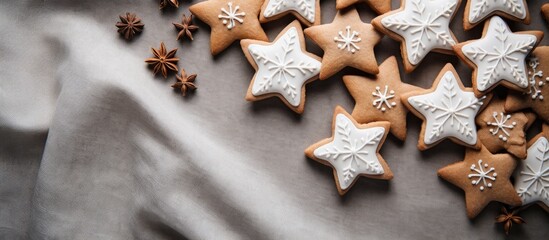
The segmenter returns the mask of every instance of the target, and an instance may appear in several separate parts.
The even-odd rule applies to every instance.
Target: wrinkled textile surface
[[[177,42],[173,23],[196,1],[182,1],[180,9],[160,11],[155,0],[134,1],[130,0],[30,0],[22,1],[0,0],[0,239],[456,239],[491,239],[504,237],[500,226],[493,223],[501,205],[492,204],[474,221],[466,219],[463,192],[436,177],[436,169],[463,159],[464,148],[447,142],[421,154],[416,148],[420,121],[410,115],[408,139],[404,144],[390,136],[381,151],[396,176],[391,182],[361,179],[345,197],[338,196],[330,168],[306,159],[302,151],[310,144],[329,136],[333,109],[338,104],[352,111],[353,102],[342,83],[340,74],[326,81],[311,83],[307,90],[307,101],[304,116],[297,116],[276,99],[252,103],[243,100],[253,72],[237,43],[215,58],[209,54],[209,28],[201,22],[194,42]],[[158,48],[160,41],[165,41],[168,48],[178,47],[179,66],[191,73],[198,73],[196,94],[183,98],[169,87],[174,80],[173,74],[168,80],[153,76],[143,60],[151,55],[150,47]],[[454,57],[431,53],[412,74],[403,75],[403,81],[427,88],[446,62],[453,62],[469,87],[471,70]],[[543,239],[548,233],[549,214],[534,206],[522,214],[529,224],[513,228],[513,234],[522,239]],[[145,31],[129,44],[116,33],[117,16],[127,11],[136,12],[146,25]],[[512,23],[512,29],[548,29],[538,12],[541,2],[529,1],[533,22],[530,27]],[[399,44],[386,37],[376,49],[379,64],[390,55],[399,55]],[[482,26],[466,34],[461,31],[463,5],[452,25],[459,40],[479,38]],[[290,21],[291,17],[263,25],[272,40]],[[323,22],[330,22],[335,14],[335,0],[322,0]],[[375,14],[364,4],[359,7],[363,20],[370,21]],[[319,55],[320,49],[309,42],[308,48]],[[346,74],[361,74],[349,69]]]

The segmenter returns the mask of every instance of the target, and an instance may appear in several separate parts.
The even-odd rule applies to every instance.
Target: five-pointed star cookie
[[[321,66],[320,58],[306,51],[305,46],[305,42],[301,26],[298,21],[294,21],[284,29],[272,43],[265,42],[247,39],[241,41],[242,50],[250,63],[254,68],[256,72],[252,80],[245,99],[249,101],[254,101],[276,96],[280,98],[291,109],[298,113],[302,113],[304,109],[305,99],[305,84],[317,79]]]
[[[529,88],[527,93],[522,93],[510,91],[505,102],[505,110],[511,112],[519,111],[523,109],[530,108],[543,120],[549,124],[549,46],[540,46],[533,51],[531,56],[527,59]]]
[[[469,30],[486,19],[494,15],[498,15],[512,20],[521,22],[525,24],[530,24],[530,16],[527,5],[526,0],[468,0],[465,10],[463,26],[465,30]]]
[[[261,9],[261,13],[259,17],[259,22],[264,23],[278,19],[290,13],[293,15],[305,25],[308,26],[316,25],[320,24],[321,20],[320,13],[320,5],[319,0],[265,0]],[[257,2],[263,2],[262,0]]]
[[[372,20],[372,23],[376,29],[386,34],[390,37],[401,42],[401,49],[404,62],[405,71],[409,72],[413,71],[430,51],[434,51],[449,54],[453,54],[452,48],[458,41],[450,30],[449,24],[455,15],[460,4],[461,0],[443,0],[439,1],[425,0],[401,0],[402,4],[400,8],[381,15]]]
[[[335,110],[333,117],[332,129],[333,134],[331,138],[325,139],[312,145],[305,150],[305,154],[312,159],[333,168],[333,173],[338,191],[340,195],[344,195],[356,182],[359,176],[364,176],[369,178],[378,179],[389,180],[393,178],[393,174],[386,162],[379,153],[381,147],[385,140],[390,124],[389,122],[377,122],[366,124],[359,124],[342,108],[338,106]]]
[[[391,9],[391,0],[336,0],[336,8],[337,10],[341,10],[355,4],[360,2],[364,2],[368,4],[375,12],[379,14],[383,14],[390,11]]]
[[[328,78],[348,66],[353,67],[368,73],[377,74],[379,70],[374,52],[374,47],[380,41],[382,36],[374,29],[372,25],[362,22],[357,11],[354,8],[347,11],[338,11],[333,22],[328,24],[310,27],[304,30],[305,34],[324,50],[324,55],[322,59],[322,64],[319,76],[321,80]]]
[[[491,95],[478,98],[475,96],[471,89],[464,87],[455,69],[451,64],[447,64],[441,71],[433,84],[431,89],[417,91],[406,93],[401,96],[402,101],[411,112],[424,120],[419,138],[418,149],[425,150],[437,144],[444,139],[448,138],[457,143],[466,146],[476,148],[480,148],[480,142],[477,137],[477,131],[475,123],[475,117],[479,111],[483,108],[483,101],[489,101]]]
[[[262,1],[250,0],[208,0],[192,5],[189,9],[191,13],[211,27],[210,47],[212,55],[216,55],[221,52],[237,40],[244,39],[253,39],[267,41],[268,39],[257,18],[261,7]]]
[[[528,154],[527,158],[521,161],[514,174],[515,180],[515,188],[519,196],[521,197],[523,206],[531,203],[538,202],[549,212],[549,125],[544,124],[542,132],[532,139],[528,144]]]
[[[460,188],[465,192],[467,216],[472,219],[478,215],[486,205],[493,201],[498,201],[513,206],[519,206],[521,201],[509,179],[517,164],[515,159],[510,154],[491,154],[483,145],[480,150],[468,149],[466,151],[464,160],[460,162],[452,164],[443,168],[438,171],[438,175],[442,178]]]
[[[474,90],[476,95],[480,96],[490,91],[500,84],[506,87],[519,91],[526,91],[529,83],[526,69],[525,58],[540,41],[543,37],[543,32],[539,31],[530,31],[513,33],[501,18],[496,16],[486,22],[482,38],[477,40],[472,40],[458,44],[454,47],[457,55],[471,67],[474,68],[472,80]]]
[[[356,102],[352,115],[355,120],[360,123],[365,123],[377,121],[389,121],[391,124],[390,132],[399,139],[404,141],[406,137],[406,116],[409,110],[402,104],[401,95],[405,93],[420,90],[420,88],[407,84],[401,82],[400,75],[396,58],[393,55],[380,65],[380,73],[373,78],[358,76],[344,76],[343,79],[345,85]]]
[[[511,113],[504,112],[504,99],[494,98],[481,113],[478,114],[476,121],[478,128],[478,136],[482,144],[492,153],[496,153],[504,149],[518,158],[526,158],[526,143],[527,145],[525,130],[535,121],[535,114],[531,113],[526,114],[521,112]]]

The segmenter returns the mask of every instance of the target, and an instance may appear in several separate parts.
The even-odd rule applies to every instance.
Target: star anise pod
[[[160,9],[162,9],[168,6],[169,5],[170,5],[177,8],[179,7],[179,3],[178,0],[160,0]]]
[[[187,75],[184,69],[182,69],[181,74],[180,76],[176,76],[177,81],[176,83],[172,85],[172,88],[180,90],[182,95],[185,96],[188,90],[193,90],[197,89],[197,87],[194,83],[195,78],[196,80],[197,74],[192,74],[188,76]]]
[[[156,75],[160,71],[165,78],[167,78],[168,70],[177,72],[178,70],[177,63],[180,59],[174,57],[177,51],[177,48],[167,52],[165,45],[162,41],[159,49],[150,48],[155,57],[146,59],[145,62],[151,65],[154,65],[153,70],[153,74]]]
[[[185,14],[183,14],[181,23],[172,23],[179,32],[177,38],[178,41],[181,37],[187,36],[190,40],[193,40],[192,31],[198,30],[198,26],[192,24],[192,19],[193,15],[192,14],[188,17],[187,18]]]
[[[503,223],[504,225],[505,234],[508,236],[513,223],[520,224],[527,223],[519,216],[518,215],[518,209],[516,209],[512,211],[507,211],[506,207],[502,207],[502,213],[498,216],[496,218],[496,222],[499,223]]]
[[[136,16],[136,14],[127,12],[125,16],[119,15],[120,20],[121,21],[116,23],[116,27],[118,27],[118,32],[123,35],[125,39],[130,40],[133,38],[136,33],[142,32],[144,25],[145,24],[141,23],[141,19]]]

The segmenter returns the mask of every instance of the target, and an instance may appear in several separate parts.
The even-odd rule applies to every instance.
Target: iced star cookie
[[[332,23],[310,27],[304,30],[305,34],[324,50],[324,55],[322,59],[322,64],[319,76],[321,80],[328,78],[348,66],[358,69],[371,74],[377,74],[379,70],[374,52],[375,45],[380,42],[382,36],[374,29],[372,25],[362,22],[356,9],[352,8],[347,11],[338,11]]]
[[[522,201],[522,205],[526,205],[537,202],[546,210],[549,211],[549,125],[544,124],[542,132],[532,139],[528,144],[528,151],[527,158],[520,162],[514,174],[515,182],[515,188]]]
[[[403,104],[401,100],[402,94],[420,90],[420,88],[401,82],[401,80],[396,57],[392,56],[383,62],[380,66],[380,73],[376,77],[351,76],[344,76],[343,81],[356,103],[352,115],[355,120],[360,123],[365,123],[379,121],[387,121],[391,123],[390,132],[399,139],[405,141],[407,131],[406,122],[406,118],[408,110]]]
[[[484,110],[477,115],[476,122],[478,129],[478,136],[481,142],[490,152],[495,153],[505,149],[506,151],[519,158],[526,158],[526,144],[527,144],[525,131],[535,121],[535,114],[529,113],[526,114],[521,112],[511,113],[504,112],[504,99],[494,98],[489,102]]]
[[[246,96],[246,100],[251,101],[256,101],[271,97],[277,96],[290,108],[297,113],[301,114],[304,110],[305,98],[305,84],[318,79],[318,75],[321,67],[321,58],[308,52],[306,52],[305,46],[305,42],[301,26],[298,21],[294,21],[283,30],[272,43],[247,39],[241,41],[242,50],[250,63],[256,71],[250,85]]]
[[[438,1],[426,0],[401,0],[402,4],[400,8],[381,15],[372,20],[372,23],[376,29],[396,40],[401,42],[401,49],[405,71],[410,72],[415,69],[429,52],[433,51],[448,54],[453,54],[452,47],[458,42],[454,35],[449,28],[449,24],[455,15],[462,0],[442,0]]]
[[[469,30],[479,24],[484,20],[494,15],[502,16],[503,17],[526,24],[530,24],[530,16],[527,5],[526,0],[468,0],[465,9],[463,26],[465,30]]]
[[[261,12],[259,18],[260,23],[264,23],[279,19],[286,15],[291,13],[293,15],[306,26],[318,25],[321,21],[320,12],[320,5],[319,0],[267,0],[263,1],[256,1],[259,2],[263,2],[263,6],[261,8]]]
[[[250,0],[208,0],[192,5],[189,9],[191,13],[211,27],[210,47],[212,55],[217,55],[232,44],[234,41],[242,39],[253,39],[267,41],[268,39],[257,18],[261,7],[262,1]]]
[[[480,98],[475,97],[472,89],[464,87],[455,69],[451,64],[447,64],[441,71],[433,84],[431,89],[415,91],[403,94],[401,97],[402,101],[407,108],[418,117],[424,120],[422,126],[418,144],[419,150],[425,150],[432,147],[447,138],[461,145],[478,149],[481,146],[477,136],[477,131],[475,123],[475,116],[482,110],[484,101],[489,101],[491,96],[484,96]]]
[[[360,2],[364,2],[368,4],[369,7],[379,14],[383,14],[390,11],[391,9],[391,0],[336,0],[336,8],[337,10],[341,10]]]
[[[490,91],[500,84],[508,88],[520,91],[526,91],[529,83],[526,68],[525,60],[527,56],[537,45],[543,37],[543,32],[539,31],[529,31],[513,33],[502,19],[496,16],[487,21],[484,28],[483,36],[481,39],[464,42],[458,44],[454,47],[458,57],[468,64],[470,67],[474,68],[472,80],[474,90],[476,95],[480,96]]]
[[[468,149],[466,151],[464,160],[460,162],[452,164],[443,168],[437,172],[440,177],[462,189],[465,193],[467,216],[471,219],[475,218],[491,201],[498,201],[513,206],[519,206],[521,201],[509,179],[517,164],[515,159],[510,154],[491,154],[483,145],[480,150]]]
[[[505,110],[511,112],[522,110],[530,107],[545,123],[549,123],[549,46],[541,46],[536,48],[526,62],[529,85],[527,93],[522,93],[510,91],[505,102]]]
[[[390,122],[377,122],[366,124],[359,124],[342,108],[338,106],[335,110],[333,117],[332,130],[332,137],[320,141],[312,145],[305,150],[306,156],[325,165],[332,167],[337,188],[340,195],[344,195],[356,182],[360,176],[377,179],[389,180],[393,178],[393,174],[389,167],[379,152],[380,149],[385,140],[390,126]]]

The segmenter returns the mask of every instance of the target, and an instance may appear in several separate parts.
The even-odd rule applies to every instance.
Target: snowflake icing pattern
[[[279,14],[283,12],[292,10],[298,13],[306,19],[311,23],[314,23],[315,19],[315,12],[316,8],[315,4],[315,0],[270,0],[264,12],[264,17],[271,17],[275,15]]]
[[[503,133],[498,135],[498,138],[505,142],[507,141],[510,134],[507,130],[512,130],[518,124],[514,121],[509,124],[506,122],[511,119],[511,115],[509,114],[506,115],[502,112],[498,113],[494,111],[492,116],[495,122],[489,121],[486,122],[488,126],[491,126],[496,127],[489,130],[491,134],[495,136],[496,135],[501,131]],[[498,117],[499,114],[499,119]]]
[[[545,84],[546,85],[548,81],[549,83],[549,77],[543,78],[544,73],[540,70],[536,70],[539,65],[539,59],[534,57],[529,59],[528,60],[528,65],[529,69],[528,73],[529,79],[529,91],[526,93],[529,94],[533,100],[542,100],[545,98],[544,97],[541,90]]]
[[[473,173],[468,175],[468,179],[476,178],[471,181],[472,185],[477,186],[475,185],[479,185],[482,181],[482,185],[478,188],[482,191],[486,188],[485,187],[491,188],[492,186],[492,182],[496,181],[497,174],[494,167],[490,167],[488,170],[489,165],[485,163],[486,164],[482,164],[483,162],[482,160],[478,160],[478,169],[476,164],[472,164],[470,168]]]
[[[517,180],[521,184],[517,184],[518,192],[519,196],[525,201],[526,196],[531,197],[536,195],[548,201],[549,201],[549,163],[549,152],[549,141],[544,137],[540,137],[528,151],[528,156],[526,160],[524,160],[525,167],[523,167]],[[540,163],[535,163],[536,160]]]
[[[225,8],[221,8],[221,10],[222,14],[218,15],[218,18],[221,19],[223,24],[226,25],[229,30],[235,27],[236,26],[236,22],[238,22],[242,24],[244,22],[243,17],[245,17],[245,12],[238,12],[240,8],[240,6],[236,5],[233,9],[233,4],[232,2],[228,2],[228,8],[230,9],[226,10]]]
[[[466,45],[462,49],[463,53],[472,61],[476,63],[477,67],[477,87],[480,91],[484,91],[488,89],[498,82],[504,79],[522,88],[527,88],[529,83],[525,70],[524,60],[536,43],[536,37],[532,36],[526,36],[523,34],[513,34],[503,20],[498,17],[492,18],[485,38],[478,40]],[[492,40],[497,42],[495,45]]]
[[[405,38],[406,47],[408,51],[408,59],[411,64],[417,64],[432,50],[438,48],[452,50],[452,46],[456,43],[449,31],[449,24],[452,16],[457,6],[457,1],[452,0],[445,4],[438,2],[428,2],[421,0],[407,0],[405,8],[403,12],[388,16],[382,19],[383,26],[394,32],[399,33]],[[442,5],[441,10],[439,7]]]
[[[377,109],[382,111],[383,112],[384,112],[388,109],[386,108],[392,109],[392,107],[396,106],[396,102],[392,101],[390,103],[390,100],[394,98],[395,94],[394,90],[389,90],[388,86],[386,84],[383,92],[382,92],[380,87],[376,85],[376,91],[371,93],[375,98],[373,101],[373,106],[376,106]]]
[[[350,52],[354,53],[359,50],[360,50],[360,47],[355,44],[361,41],[361,39],[359,36],[359,32],[355,31],[352,31],[350,26],[346,26],[345,33],[344,35],[342,31],[338,31],[338,36],[334,37],[334,41],[336,42],[339,49],[345,49]]]
[[[526,16],[525,8],[523,0],[471,0],[471,5],[469,13],[469,20],[472,24],[478,22],[485,17],[496,10],[503,11],[508,14],[516,17],[522,19]]]

